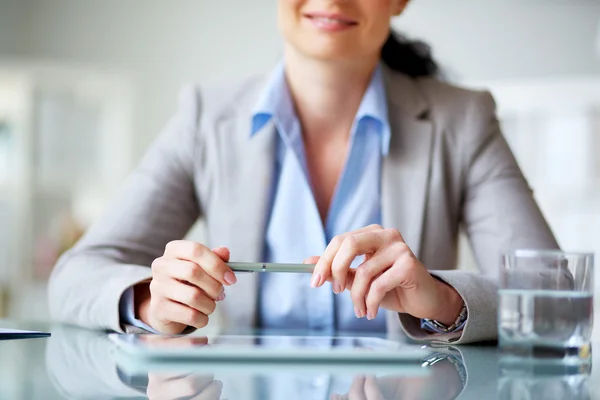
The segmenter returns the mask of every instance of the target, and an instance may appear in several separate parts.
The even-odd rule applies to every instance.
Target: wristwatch
[[[445,333],[453,332],[462,325],[464,324],[468,317],[468,312],[466,304],[463,304],[459,315],[453,324],[448,326],[436,320],[424,319],[425,322],[427,322],[436,328]]]

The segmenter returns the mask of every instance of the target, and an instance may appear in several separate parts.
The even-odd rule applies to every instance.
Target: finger
[[[366,298],[367,314],[368,318],[374,319],[377,315],[379,306],[386,294],[392,290],[399,288],[406,288],[414,285],[414,280],[412,276],[412,269],[410,264],[405,257],[401,257],[387,270],[373,281],[370,286]]]
[[[175,278],[180,281],[187,282],[201,289],[215,300],[219,299],[224,290],[223,284],[211,276],[199,266],[193,262],[185,260],[162,258],[156,259],[152,266],[153,270],[160,274]]]
[[[212,249],[213,253],[214,253],[220,257],[224,262],[228,262],[230,259],[230,250],[226,247],[220,247]]]
[[[346,236],[334,258],[331,269],[333,278],[332,285],[334,293],[339,294],[345,289],[346,275],[356,257],[362,255],[376,252],[379,249],[386,243],[386,238],[379,233],[383,231],[370,231]]]
[[[195,400],[219,400],[221,397],[223,386],[223,382],[216,380],[218,381],[212,381],[198,396],[193,398]]]
[[[367,260],[362,263],[355,271],[351,284],[347,286],[350,290],[351,297],[359,318],[367,316],[366,297],[370,286],[375,279],[382,273],[393,265],[397,256],[397,244],[385,248],[380,251],[375,253]]]
[[[225,285],[233,285],[237,280],[234,273],[225,263],[222,258],[209,249],[205,246],[199,243],[190,241],[174,241],[167,244],[165,251],[165,255],[169,255],[172,257],[194,262],[215,279]]]
[[[364,232],[380,230],[383,228],[379,225],[371,225],[346,234],[340,235],[333,238],[327,247],[325,251],[318,261],[313,272],[313,276],[311,282],[311,287],[321,287],[327,280],[331,274],[331,266],[335,256],[337,253],[345,237],[351,234],[356,234]]]
[[[205,327],[208,323],[208,316],[205,314],[191,307],[166,299],[165,299],[160,302],[161,303],[156,305],[154,313],[156,318],[161,322],[166,325],[173,322],[191,326],[199,329]],[[161,330],[153,326],[156,329],[160,332]]]
[[[384,400],[384,397],[381,391],[376,377],[372,376],[367,376],[364,383],[364,392],[367,400]]]
[[[204,314],[209,315],[213,313],[216,307],[216,302],[212,299],[201,289],[195,286],[185,284],[174,279],[170,279],[162,282],[159,294],[160,293],[166,298],[190,307]]]
[[[353,381],[349,391],[348,396],[349,400],[366,400],[366,399],[364,391],[364,386],[365,378],[362,376],[357,376]]]
[[[304,264],[317,264],[317,261],[318,263],[320,257],[318,256],[312,256],[303,261]]]

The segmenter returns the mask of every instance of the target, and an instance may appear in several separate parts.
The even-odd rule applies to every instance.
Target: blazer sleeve
[[[150,263],[163,254],[165,246],[169,241],[183,238],[200,215],[200,205],[194,190],[194,166],[201,151],[197,133],[200,103],[198,89],[191,87],[181,91],[180,104],[178,112],[152,146],[129,178],[121,192],[102,218],[97,221],[74,247],[60,258],[51,275],[49,285],[49,305],[51,317],[56,321],[97,329],[106,329],[123,332],[119,317],[119,304],[122,294],[130,287],[151,277]]]
[[[427,334],[420,327],[420,321],[406,315],[401,315],[402,326],[413,339],[425,339],[459,344],[497,339],[498,278],[501,252],[519,248],[558,249],[558,245],[533,196],[532,192],[503,136],[497,119],[495,102],[489,92],[477,92],[468,108],[461,154],[464,173],[462,200],[462,224],[470,241],[480,273],[453,270],[449,271],[432,271],[432,275],[454,287],[463,298],[468,310],[468,320],[462,331],[446,334]]]

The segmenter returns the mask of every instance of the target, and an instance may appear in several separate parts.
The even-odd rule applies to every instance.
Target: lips
[[[306,13],[304,16],[308,19],[317,27],[321,29],[332,31],[344,30],[358,25],[358,21],[355,20],[347,16],[339,14],[325,13]]]

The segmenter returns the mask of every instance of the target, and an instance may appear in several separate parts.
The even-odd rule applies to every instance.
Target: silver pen
[[[226,264],[235,272],[274,272],[297,273],[313,273],[316,264],[293,264],[271,263],[261,263],[239,262],[230,262]]]

